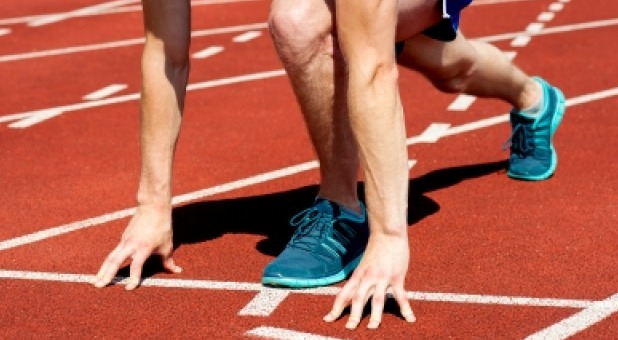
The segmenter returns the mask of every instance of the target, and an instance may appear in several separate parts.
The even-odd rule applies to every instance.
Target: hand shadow
[[[174,231],[174,249],[184,244],[191,244],[215,239],[225,234],[236,233],[264,235],[265,239],[257,242],[256,249],[263,254],[275,257],[282,251],[295,230],[288,224],[290,217],[311,205],[318,191],[318,185],[311,185],[287,191],[255,196],[221,200],[190,203],[173,209],[172,216]],[[409,183],[409,197],[408,224],[412,225],[440,210],[440,205],[423,194],[452,186],[462,181],[483,176],[506,169],[506,161],[493,162],[447,168],[433,171],[417,178],[411,179]],[[149,277],[164,270],[159,259],[153,256],[144,265],[142,276]],[[129,276],[129,266],[125,266],[118,272],[119,276]],[[363,187],[362,182],[359,186],[359,194],[363,200]]]

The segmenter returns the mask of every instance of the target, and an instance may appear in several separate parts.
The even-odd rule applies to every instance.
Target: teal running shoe
[[[541,78],[533,77],[541,86],[544,93],[544,107],[536,118],[515,109],[511,110],[510,117],[512,132],[511,138],[507,141],[506,148],[510,142],[510,155],[507,175],[512,178],[524,180],[537,181],[546,179],[553,175],[557,166],[557,154],[553,142],[554,135],[562,120],[566,108],[564,96],[560,90],[550,85]]]
[[[369,233],[368,220],[365,208],[361,202],[362,216],[335,203],[319,197],[312,207],[302,211],[296,215],[290,220],[290,224],[297,229],[281,254],[265,267],[262,279],[263,285],[296,288],[306,288],[330,285],[344,280],[357,267],[367,245]]]

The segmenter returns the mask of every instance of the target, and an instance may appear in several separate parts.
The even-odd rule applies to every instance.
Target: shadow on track
[[[191,203],[173,209],[172,216],[174,231],[174,245],[176,249],[183,244],[199,243],[217,238],[225,234],[254,234],[267,236],[255,246],[259,252],[273,257],[279,254],[284,248],[294,231],[288,222],[293,215],[311,205],[318,191],[318,186],[314,185],[288,191],[256,196],[214,201],[207,201]],[[410,180],[408,224],[413,225],[426,217],[439,211],[440,205],[424,194],[437,190],[450,187],[466,180],[480,177],[504,170],[506,166],[506,161],[493,162],[440,169]],[[143,277],[148,277],[163,271],[159,260],[150,258],[146,263],[143,272]],[[117,274],[128,277],[129,272],[127,265]],[[359,193],[363,192],[362,184],[360,184]]]

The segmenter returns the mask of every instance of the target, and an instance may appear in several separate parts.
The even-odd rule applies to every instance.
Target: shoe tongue
[[[533,115],[529,114],[524,111],[518,111],[514,113],[515,116],[526,123],[533,122],[538,118],[538,115]]]
[[[328,214],[333,214],[333,210],[332,203],[326,199],[322,198],[317,198],[315,204],[314,203],[314,208],[323,213]]]

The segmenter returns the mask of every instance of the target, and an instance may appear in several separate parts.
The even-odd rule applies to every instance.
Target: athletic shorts
[[[423,34],[433,39],[441,41],[453,41],[456,37],[457,32],[459,25],[461,11],[470,4],[474,0],[438,0],[436,5],[442,14],[448,14],[448,17],[444,17],[441,21],[423,31]],[[403,42],[396,43],[396,50],[397,56],[403,49]]]

